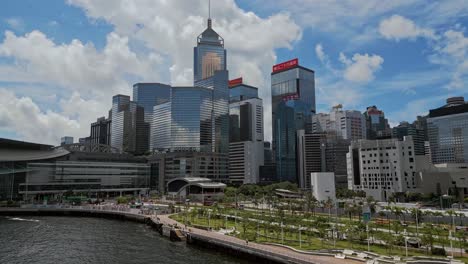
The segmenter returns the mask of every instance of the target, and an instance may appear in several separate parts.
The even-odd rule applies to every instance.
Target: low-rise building
[[[311,188],[313,196],[319,201],[325,201],[329,199],[336,200],[335,181],[335,176],[333,172],[318,172],[310,174],[311,178]]]

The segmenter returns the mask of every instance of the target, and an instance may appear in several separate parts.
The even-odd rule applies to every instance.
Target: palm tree
[[[307,191],[305,195],[305,201],[307,209],[307,211],[312,211],[315,216],[315,209],[317,205],[317,200],[311,191]]]

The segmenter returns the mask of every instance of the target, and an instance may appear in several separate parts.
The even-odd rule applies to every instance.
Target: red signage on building
[[[279,64],[274,65],[272,69],[272,71],[273,73],[284,70],[292,68],[298,65],[298,58],[296,58]]]
[[[234,79],[229,81],[229,87],[235,86],[243,83],[243,79],[241,76],[240,78]]]
[[[297,100],[299,99],[299,95],[296,93],[297,94],[292,94],[284,96],[282,99],[282,100],[286,102],[287,101],[293,100]]]

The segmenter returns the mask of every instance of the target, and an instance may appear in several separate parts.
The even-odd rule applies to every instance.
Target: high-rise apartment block
[[[338,136],[344,139],[351,140],[366,139],[366,121],[362,113],[358,111],[342,110],[342,105],[337,105],[327,114],[323,113],[319,113],[313,116],[312,117],[312,132],[315,133],[323,132],[334,133]]]
[[[428,120],[427,118],[428,135],[431,155],[433,164],[446,163],[468,163],[468,103],[464,101],[464,97],[455,97],[447,99],[447,104],[439,108],[430,110]]]
[[[306,68],[299,65],[298,58],[273,66],[271,77],[272,109],[273,154],[274,152],[278,181],[285,181],[298,182],[297,169],[296,132],[302,128],[308,133],[312,130],[311,117],[316,111],[315,100],[315,86],[314,71]]]

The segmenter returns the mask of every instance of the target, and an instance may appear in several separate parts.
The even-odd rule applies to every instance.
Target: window
[[[409,162],[413,163],[414,162],[414,158],[410,157],[409,160]]]

